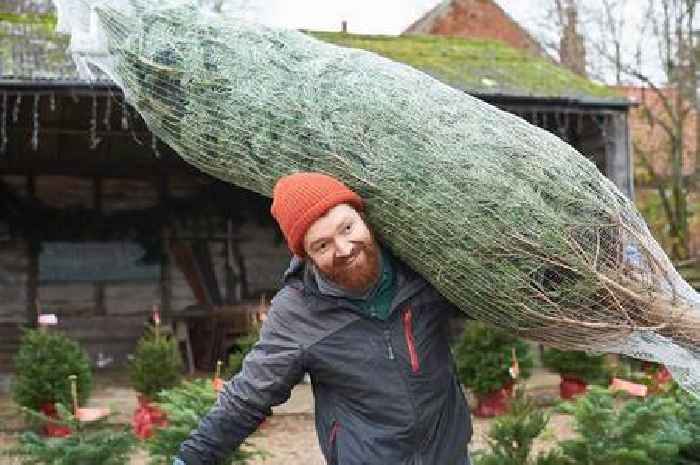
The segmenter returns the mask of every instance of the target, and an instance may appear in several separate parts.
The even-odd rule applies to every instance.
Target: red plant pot
[[[473,414],[478,417],[487,418],[498,416],[504,414],[508,409],[508,402],[509,396],[507,388],[502,388],[498,390],[490,393],[481,395],[477,395],[477,406]]]
[[[135,436],[141,439],[148,439],[153,435],[156,428],[167,426],[167,415],[147,397],[143,395],[138,395],[138,406],[132,418],[132,424]]]
[[[508,397],[512,397],[513,395],[514,388],[515,384],[513,380],[509,379],[504,385],[503,388],[508,396]]]
[[[581,379],[575,376],[567,375],[561,375],[560,390],[560,396],[562,399],[569,400],[573,399],[577,395],[585,394],[587,387],[587,383]]]
[[[66,437],[70,435],[71,431],[69,427],[55,423],[48,420],[42,428],[44,434],[48,437]],[[40,410],[47,418],[58,419],[58,415],[54,403],[45,403],[40,408]]]
[[[662,385],[667,383],[672,380],[672,375],[665,365],[655,372],[653,377],[657,384]]]

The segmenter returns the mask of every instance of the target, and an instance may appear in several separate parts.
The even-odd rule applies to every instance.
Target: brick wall
[[[638,103],[638,106],[632,108],[630,114],[630,129],[632,133],[632,139],[637,147],[651,154],[650,160],[655,172],[660,175],[665,176],[669,175],[671,167],[669,161],[669,139],[666,132],[660,124],[650,125],[644,116],[644,111],[651,111],[658,118],[666,122],[670,121],[664,108],[662,99],[651,89],[639,87],[621,87],[622,92],[633,101]],[[695,129],[697,122],[697,115],[693,112],[686,119],[683,171],[684,175],[692,174],[695,169],[695,152],[696,146]],[[673,101],[675,91],[671,89],[662,89],[663,93]],[[637,152],[637,164],[640,163],[638,151]]]
[[[448,5],[440,5],[420,19],[405,31],[409,33],[431,34],[496,40],[501,41],[515,48],[528,50],[538,54],[543,54],[542,50],[538,43],[516,22],[496,4],[490,0],[454,0]]]

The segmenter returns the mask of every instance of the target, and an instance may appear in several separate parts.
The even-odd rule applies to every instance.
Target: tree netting
[[[278,177],[297,171],[320,171],[340,178],[366,199],[368,220],[381,240],[461,309],[473,317],[557,348],[618,353],[666,364],[678,382],[693,393],[700,393],[700,296],[681,278],[652,236],[632,203],[582,155],[557,137],[413,69],[369,52],[329,45],[297,31],[272,29],[238,17],[205,12],[187,0],[55,0],[59,9],[59,29],[72,34],[71,48],[83,73],[89,75],[94,64],[117,83],[153,131],[191,164],[218,178],[269,197]]]

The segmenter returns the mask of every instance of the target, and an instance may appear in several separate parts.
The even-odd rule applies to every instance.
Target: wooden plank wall
[[[123,364],[134,347],[154,304],[162,304],[166,319],[168,312],[181,312],[197,302],[184,274],[170,257],[161,273],[168,278],[165,285],[159,277],[146,281],[120,282],[37,282],[36,295],[44,312],[58,314],[59,328],[82,343],[94,361],[100,355],[113,358],[116,363]],[[51,176],[43,175],[32,178],[36,197],[46,204],[56,208],[84,207],[97,208],[106,213],[152,207],[159,202],[163,186],[152,180],[121,178],[98,178],[75,176]],[[237,226],[234,232],[235,251],[240,254],[247,279],[245,286],[251,299],[260,294],[271,295],[278,287],[289,260],[289,253],[285,244],[276,238],[276,229],[268,222],[264,225],[252,221]],[[27,323],[32,306],[28,301],[32,279],[30,244],[21,239],[11,239],[0,224],[0,325]],[[227,252],[226,230],[218,229],[201,238],[207,241],[220,290],[225,295],[225,272]],[[191,195],[202,187],[201,180],[185,176],[171,179],[167,183],[167,194],[174,197]],[[25,196],[29,195],[28,180],[26,176],[0,176],[1,180],[12,187],[13,191]],[[193,231],[171,230],[170,235],[185,234],[185,241],[192,238]],[[266,210],[259,215],[270,215]]]

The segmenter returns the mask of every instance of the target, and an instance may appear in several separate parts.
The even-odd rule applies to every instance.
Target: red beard
[[[350,256],[335,259],[331,270],[319,269],[324,276],[331,281],[342,288],[357,292],[361,292],[365,291],[376,282],[379,276],[379,250],[373,239],[365,243],[357,243],[355,248]]]

